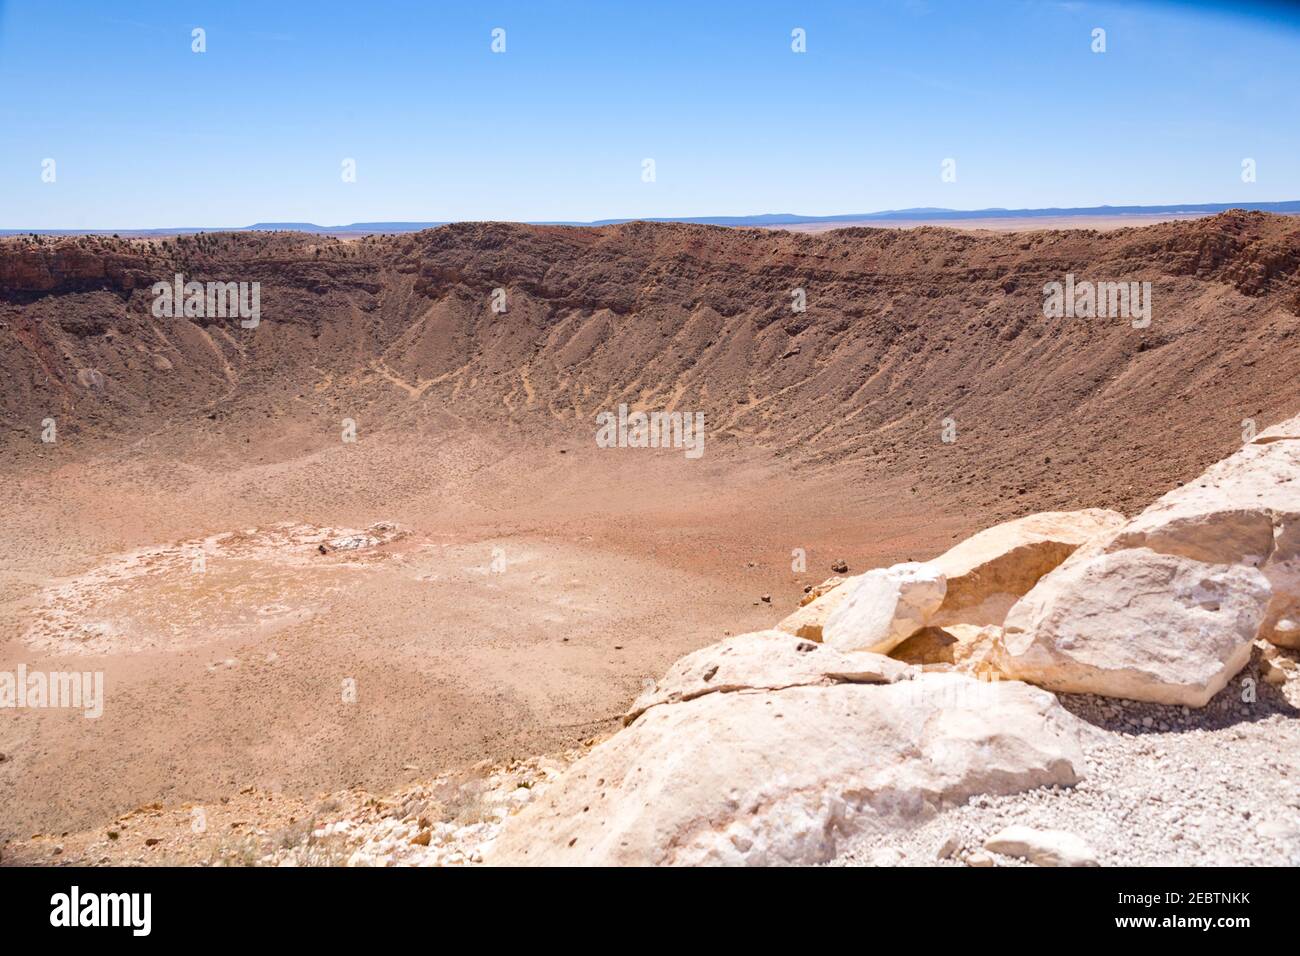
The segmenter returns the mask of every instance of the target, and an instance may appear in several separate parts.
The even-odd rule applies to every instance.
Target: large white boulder
[[[828,647],[774,629],[731,637],[682,657],[671,666],[665,677],[637,698],[625,716],[624,722],[629,723],[646,710],[658,704],[685,702],[708,694],[743,690],[774,690],[797,685],[827,685],[835,683],[889,683],[906,677],[911,671],[906,664],[878,654],[844,654]]]
[[[1197,707],[1204,706],[1249,660],[1252,644],[1272,592],[1261,571],[1244,565],[1213,565],[1144,548],[1129,548],[1110,553],[1077,553],[1044,579],[1013,607],[1006,618],[997,665],[1004,675],[1058,691],[1095,693],[1115,697]]]
[[[1038,580],[1058,566],[1080,546],[1116,532],[1126,520],[1119,512],[1102,509],[1086,509],[1077,511],[1036,513],[982,530],[926,564],[946,577],[946,592],[942,603],[928,624],[941,627],[952,624],[1001,625],[1012,605],[1035,585]]]
[[[1252,639],[1259,635],[1284,646],[1300,646],[1300,437],[1300,417],[1266,431],[1191,482],[1168,493],[1112,535],[1089,542],[1044,578],[1008,612],[998,664],[1005,674],[1057,690],[1076,691],[1201,707],[1249,661]]]
[[[943,601],[946,588],[944,574],[928,565],[912,562],[871,570],[836,589],[844,592],[842,599],[828,617],[823,628],[823,641],[841,652],[862,651],[886,654],[926,624]]]
[[[814,641],[824,641],[830,618],[856,593],[856,607],[837,622],[839,648],[846,650],[865,648],[887,652],[924,626],[975,625],[1001,625],[1010,607],[1046,574],[1059,565],[1080,546],[1115,532],[1126,520],[1120,513],[1099,508],[1068,512],[1044,512],[1017,519],[981,531],[931,561],[873,570],[846,580],[834,578],[811,590],[799,608],[776,625],[779,630]],[[931,607],[941,578],[945,589],[939,606]]]
[[[1300,416],[1263,431],[1234,454],[1210,467],[1199,478],[1166,494],[1124,528],[1108,546],[1108,551],[1141,546],[1214,564],[1240,564],[1260,568],[1272,585],[1273,595],[1260,634],[1281,646],[1300,647]]]
[[[1241,563],[1261,566],[1273,556],[1278,536],[1284,537],[1292,558],[1300,533],[1292,524],[1300,518],[1300,438],[1266,439],[1267,431],[1226,459],[1211,466],[1200,477],[1165,494],[1123,528],[1108,547],[1112,550],[1127,547],[1147,547],[1163,553],[1177,554],[1207,563]]]
[[[508,822],[486,861],[500,865],[777,865],[822,863],[834,858],[842,839],[878,836],[882,840],[978,793],[1013,793],[1042,785],[1073,785],[1081,775],[1080,723],[1047,692],[1016,682],[981,682],[959,674],[928,674],[890,684],[820,683],[777,690],[741,689],[654,705],[567,770],[544,794]]]

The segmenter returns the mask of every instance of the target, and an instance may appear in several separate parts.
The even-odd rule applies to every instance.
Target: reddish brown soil
[[[854,568],[931,555],[979,527],[1035,510],[1102,505],[1132,512],[1237,446],[1247,417],[1263,427],[1300,409],[1300,223],[1263,214],[1229,213],[1201,220],[1110,231],[975,234],[931,228],[794,233],[646,223],[591,229],[477,223],[347,243],[295,234],[226,234],[179,240],[0,240],[0,472],[11,494],[0,549],[0,669],[103,669],[109,693],[102,719],[38,709],[0,714],[0,839],[83,828],[145,803],[215,800],[248,784],[305,796],[359,782],[376,791],[459,763],[560,749],[606,727],[641,685],[687,649],[777,621],[842,556]],[[187,580],[159,555],[207,537],[280,523],[356,530],[387,519],[410,534],[346,567],[300,543]],[[150,285],[179,271],[194,279],[261,282],[262,324],[248,331],[229,319],[153,319]],[[620,404],[706,413],[706,452],[595,448],[595,415]],[[1042,286],[1071,272],[1081,279],[1151,281],[1155,305],[1149,329],[1118,319],[1044,319]],[[105,584],[106,567],[145,548],[146,571]],[[358,703],[340,703],[340,681],[356,679]],[[496,287],[508,290],[507,314],[489,308]],[[806,289],[807,312],[791,311],[793,287]],[[358,442],[341,442],[342,419],[356,421]],[[57,421],[57,442],[39,440],[45,418]],[[944,418],[955,420],[957,441],[940,441]],[[807,551],[807,570],[791,569],[793,548]]]

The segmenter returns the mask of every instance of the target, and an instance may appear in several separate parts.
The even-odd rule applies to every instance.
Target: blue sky
[[[147,0],[0,0],[0,228],[242,226],[256,221],[577,220],[618,217],[862,212],[922,205],[960,209],[1300,199],[1300,16],[1281,5],[1237,13],[1213,3],[1050,2],[1046,0],[859,0],[855,2],[533,2]],[[791,52],[791,29],[806,29],[807,53]],[[190,52],[194,27],[206,29],[207,53]],[[1106,29],[1107,52],[1090,51],[1094,27]],[[491,30],[506,30],[506,53],[491,52]],[[356,183],[341,181],[343,159],[356,159]],[[1257,163],[1257,182],[1241,182],[1241,161]],[[956,182],[940,180],[945,158],[956,159]],[[40,179],[44,159],[55,159],[55,182]],[[656,180],[641,181],[645,158],[654,158]]]

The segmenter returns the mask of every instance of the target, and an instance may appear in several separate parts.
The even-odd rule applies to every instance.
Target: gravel
[[[1153,866],[1300,865],[1300,681],[1293,675],[1283,688],[1264,684],[1258,675],[1263,656],[1258,652],[1253,662],[1202,710],[1115,700],[1087,695],[1059,695],[1063,705],[1093,726],[1085,746],[1087,761],[1084,779],[1074,787],[1041,789],[1007,796],[977,796],[932,818],[889,846],[902,852],[897,865],[990,865],[1027,865],[1023,861],[986,852],[983,842],[1003,828],[1014,824],[1072,832],[1090,845],[1102,865]],[[841,865],[869,865],[887,858],[876,845],[850,840],[835,862]]]

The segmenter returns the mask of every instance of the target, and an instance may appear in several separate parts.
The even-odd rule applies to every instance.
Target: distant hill
[[[838,223],[853,224],[916,222],[936,223],[991,219],[1058,219],[1067,218],[1191,216],[1210,215],[1234,209],[1295,215],[1300,214],[1300,200],[1274,202],[1068,207],[1021,209],[988,208],[976,210],[960,210],[932,207],[922,207],[864,213],[811,216],[788,213],[770,213],[745,216],[662,217],[633,217],[587,221],[558,220],[529,222],[534,225],[603,226],[637,221],[682,223],[736,227],[781,227]],[[47,235],[101,235],[144,236],[187,235],[209,232],[287,231],[330,235],[407,233],[447,225],[450,221],[382,221],[323,226],[308,222],[260,222],[249,226],[229,227],[175,227],[152,229],[0,229],[0,235],[20,235],[34,232]]]

